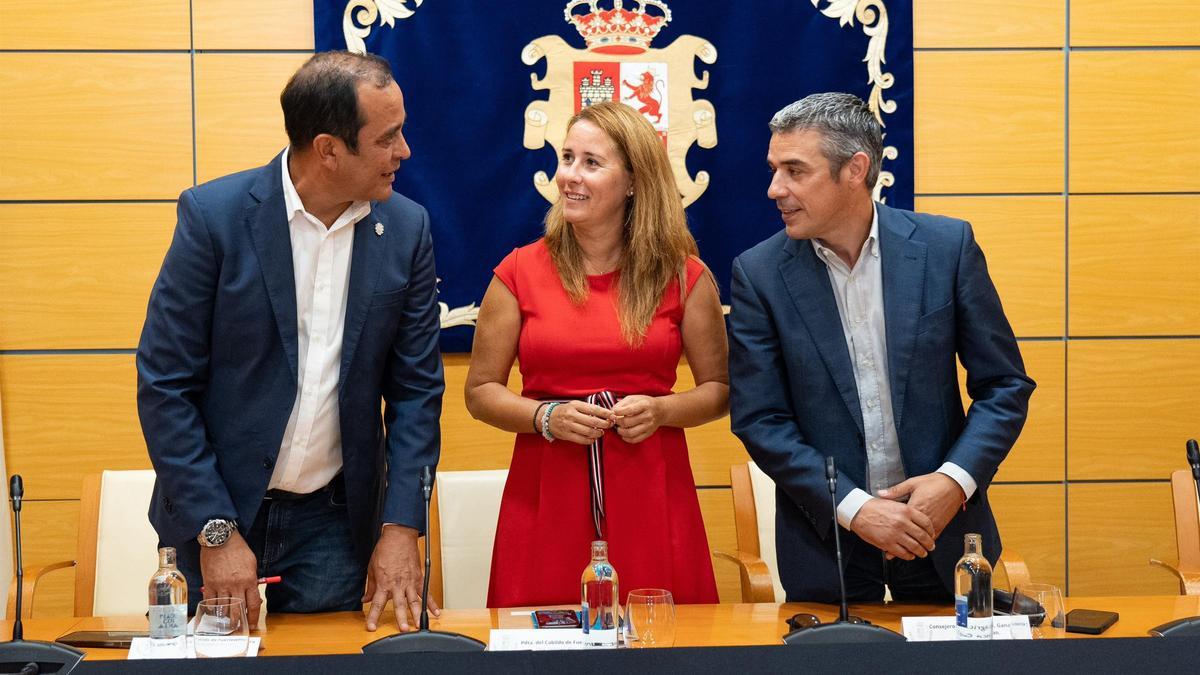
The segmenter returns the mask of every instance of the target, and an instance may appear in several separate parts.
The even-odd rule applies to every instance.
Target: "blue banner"
[[[316,50],[349,49],[380,54],[389,60],[404,94],[408,117],[405,133],[414,154],[397,175],[395,189],[423,204],[431,214],[443,312],[443,349],[448,352],[469,351],[474,317],[495,265],[509,252],[540,237],[543,217],[556,192],[553,175],[566,121],[582,104],[616,98],[642,111],[663,136],[703,259],[716,274],[726,297],[732,257],[783,227],[776,208],[766,197],[768,122],[775,110],[810,93],[847,90],[870,102],[886,131],[881,198],[892,206],[913,208],[913,88],[911,3],[891,0],[762,0],[754,2],[599,0],[533,0],[499,3],[464,0],[314,0]]]

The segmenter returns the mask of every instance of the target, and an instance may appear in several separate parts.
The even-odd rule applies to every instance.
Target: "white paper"
[[[172,641],[162,640],[155,640],[145,637],[137,637],[133,638],[128,654],[128,660],[153,659],[197,658],[194,645],[194,638],[189,635],[186,641],[186,654],[181,654],[178,645]],[[261,637],[249,637],[245,656],[253,657],[258,655]]]
[[[939,616],[937,617],[902,617],[903,634],[910,641],[949,641],[957,639],[955,616]],[[993,639],[1033,639],[1028,615],[1005,616],[1007,615],[998,615],[993,617]]]
[[[491,629],[488,647],[489,651],[530,651],[615,648],[617,644],[617,629],[593,630],[586,634],[580,629]]]

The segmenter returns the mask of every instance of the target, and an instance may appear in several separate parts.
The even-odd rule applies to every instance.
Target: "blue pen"
[[[581,609],[581,618],[582,630],[584,634],[590,634],[589,607],[587,602],[583,602]]]

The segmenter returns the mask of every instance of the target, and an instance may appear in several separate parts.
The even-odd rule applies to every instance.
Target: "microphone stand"
[[[1200,636],[1200,616],[1192,616],[1171,621],[1152,628],[1148,631],[1151,636],[1160,637],[1195,637]],[[1186,443],[1186,453],[1196,487],[1198,501],[1200,499],[1200,446],[1195,439],[1189,439]]]
[[[16,579],[16,599],[12,641],[0,643],[0,672],[18,672],[24,675],[36,675],[41,672],[66,674],[71,672],[84,657],[85,653],[57,642],[27,641],[23,639],[22,611],[23,575],[20,518],[21,503],[23,496],[23,483],[20,475],[13,475],[10,482],[10,497],[14,515],[14,528]]]
[[[838,620],[834,623],[809,625],[794,630],[783,636],[783,642],[788,645],[843,643],[896,642],[905,641],[905,637],[888,629],[871,624],[862,618],[849,616],[847,595],[845,585],[839,527],[836,516],[836,487],[837,475],[834,458],[826,457],[826,476],[834,512],[833,532],[835,540],[836,560],[840,591],[840,611]]]
[[[425,550],[425,570],[418,631],[396,634],[378,639],[362,647],[362,653],[369,654],[409,653],[420,652],[468,652],[483,651],[486,647],[485,643],[462,634],[429,630],[428,600],[431,565],[430,541],[427,536]],[[430,521],[431,500],[433,485],[433,478],[431,468],[425,465],[422,475],[422,484],[427,528]],[[396,603],[394,598],[395,612],[405,611],[401,603]]]

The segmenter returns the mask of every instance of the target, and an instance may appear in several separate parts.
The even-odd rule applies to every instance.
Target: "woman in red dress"
[[[488,598],[490,607],[573,604],[580,600],[580,575],[590,559],[590,541],[604,538],[620,579],[621,601],[630,590],[642,587],[669,588],[678,603],[716,603],[718,596],[683,430],[726,415],[728,404],[726,332],[715,281],[697,257],[663,144],[649,122],[623,103],[604,103],[585,108],[570,121],[555,179],[561,196],[546,215],[546,237],[510,253],[498,266],[480,308],[466,390],[467,407],[475,418],[517,434],[497,527]],[[680,354],[686,354],[697,387],[673,394]],[[525,389],[519,396],[505,386],[514,359],[518,359]]]

